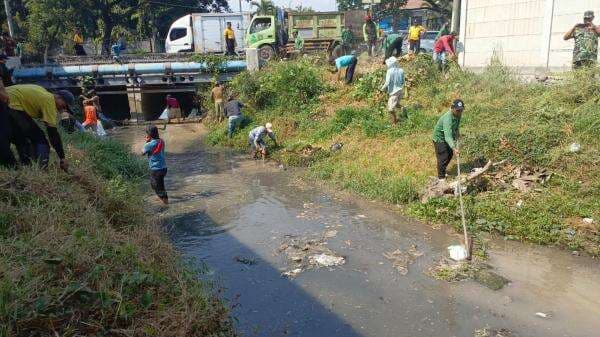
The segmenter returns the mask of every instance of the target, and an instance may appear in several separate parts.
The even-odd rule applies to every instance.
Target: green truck
[[[335,46],[341,42],[342,31],[345,25],[344,13],[340,12],[285,12],[278,10],[276,15],[257,15],[252,18],[245,40],[247,48],[255,48],[259,50],[259,56],[261,60],[269,60],[278,55],[284,56],[293,49],[293,43],[292,32],[296,31],[305,40],[304,47],[305,52],[320,51],[326,51],[331,52]]]

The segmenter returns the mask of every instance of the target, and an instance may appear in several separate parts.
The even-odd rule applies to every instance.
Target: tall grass
[[[214,294],[214,290],[197,280],[197,272],[184,265],[157,224],[145,212],[139,181],[144,175],[143,163],[131,156],[122,145],[111,141],[102,141],[86,136],[67,137],[69,159],[72,165],[69,175],[52,166],[47,172],[32,168],[0,171],[0,336],[42,336],[59,335],[84,336],[115,335],[138,336],[207,336],[218,333],[231,334],[227,309]]]
[[[366,196],[396,203],[403,203],[410,214],[426,219],[459,224],[453,200],[436,200],[424,205],[417,203],[419,192],[435,172],[435,159],[431,137],[432,130],[440,115],[447,111],[453,99],[462,98],[466,105],[461,128],[462,155],[466,170],[482,160],[509,160],[512,164],[546,168],[555,173],[553,180],[537,192],[523,194],[509,188],[469,195],[471,202],[468,216],[473,229],[497,233],[508,238],[547,244],[558,244],[600,255],[600,169],[600,67],[567,73],[563,79],[553,84],[527,83],[496,62],[480,75],[452,67],[447,79],[436,70],[427,55],[402,63],[409,87],[409,96],[401,102],[404,108],[399,126],[391,127],[386,108],[386,96],[376,92],[384,79],[384,69],[364,62],[359,62],[357,83],[350,87],[332,83],[322,85],[320,78],[308,78],[302,88],[313,87],[322,89],[319,93],[311,92],[315,100],[297,104],[302,109],[287,109],[289,99],[279,100],[271,95],[278,95],[278,90],[270,90],[268,104],[244,94],[252,106],[249,115],[254,122],[272,121],[281,134],[283,148],[273,156],[289,164],[309,166],[309,174]],[[281,62],[261,73],[255,89],[263,85],[269,87],[268,81],[300,67],[310,67],[312,73],[327,74],[324,69],[302,63]],[[298,149],[298,144],[320,148],[319,155],[309,161]],[[583,230],[574,225],[584,217],[596,218],[596,230]],[[239,148],[245,148],[245,136],[230,141],[216,140],[213,144],[233,145]],[[253,75],[245,74],[234,81],[236,90],[242,93],[255,92],[239,85]],[[580,143],[583,149],[575,154],[567,150],[572,142]],[[342,151],[329,153],[329,147],[335,143],[344,143]],[[519,200],[524,201],[522,208],[514,208]],[[453,163],[450,168],[451,175],[456,173]],[[293,94],[303,97],[300,88]],[[370,70],[361,74],[364,67]]]

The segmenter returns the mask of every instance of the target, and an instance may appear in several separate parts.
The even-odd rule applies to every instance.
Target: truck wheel
[[[259,56],[260,60],[267,61],[269,61],[274,58],[275,54],[274,49],[269,45],[265,45],[259,48]]]

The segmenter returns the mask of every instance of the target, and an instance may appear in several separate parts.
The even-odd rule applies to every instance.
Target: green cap
[[[590,10],[585,12],[584,13],[584,19],[593,19],[594,17],[594,12]]]

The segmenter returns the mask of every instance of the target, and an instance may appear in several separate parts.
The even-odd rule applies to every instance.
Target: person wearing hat
[[[392,56],[385,61],[388,68],[386,76],[385,82],[380,89],[381,91],[385,91],[389,94],[388,105],[388,111],[391,116],[393,125],[397,125],[397,116],[395,111],[403,97],[404,91],[404,70],[399,66],[397,58]]]
[[[165,156],[165,144],[164,140],[160,138],[158,128],[154,125],[149,125],[146,129],[146,142],[143,148],[142,156],[143,155],[147,156],[149,164],[151,186],[156,194],[166,206],[169,202],[164,180],[167,173],[167,168]]]
[[[356,56],[354,51],[349,55],[342,56],[337,58],[333,61],[337,70],[337,80],[340,81],[342,76],[343,69],[346,69],[345,78],[345,83],[348,84],[352,83],[354,74],[358,60]]]
[[[11,142],[16,146],[21,162],[26,165],[30,163],[32,158],[38,162],[42,168],[46,168],[49,162],[50,144],[59,157],[60,167],[64,170],[68,170],[68,164],[65,155],[61,138],[57,128],[59,111],[67,110],[71,114],[70,106],[76,101],[73,94],[66,90],[60,90],[55,93],[51,93],[41,86],[29,84],[17,85],[6,88],[9,98],[9,110],[11,134]],[[47,128],[48,140],[43,132],[34,119],[40,120]]]
[[[459,135],[459,129],[462,113],[464,109],[464,102],[457,98],[452,104],[451,109],[440,117],[433,131],[433,140],[435,152],[437,160],[437,166],[438,178],[443,181],[446,177],[446,170],[454,154],[459,154],[459,148],[457,142]]]
[[[244,106],[240,101],[236,99],[234,95],[230,95],[227,103],[224,108],[225,115],[228,119],[228,138],[232,138],[234,132],[237,127],[242,123],[243,117],[241,110]]]
[[[584,22],[576,25],[565,34],[564,39],[565,40],[575,39],[573,54],[573,66],[575,69],[586,66],[592,66],[597,63],[598,53],[598,44],[600,33],[600,26],[593,25],[594,15],[594,11],[586,11],[584,14]]]
[[[250,145],[252,150],[251,154],[252,158],[256,158],[257,152],[260,151],[263,159],[265,159],[267,155],[267,146],[265,142],[264,137],[268,135],[275,143],[277,147],[277,141],[275,135],[273,131],[273,127],[271,123],[266,123],[266,126],[259,126],[250,131],[248,141]]]
[[[363,26],[363,32],[364,40],[367,44],[368,52],[369,57],[376,55],[377,43],[379,39],[379,30],[377,26],[370,15],[365,16],[365,22]]]

